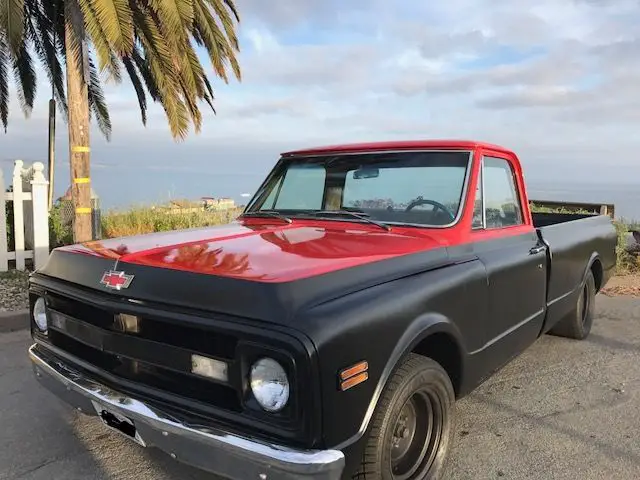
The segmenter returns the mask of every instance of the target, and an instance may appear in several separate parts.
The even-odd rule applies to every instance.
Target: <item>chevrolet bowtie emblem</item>
[[[133,275],[128,275],[121,271],[106,271],[103,275],[100,283],[111,289],[118,290],[124,289],[129,287],[134,277]]]

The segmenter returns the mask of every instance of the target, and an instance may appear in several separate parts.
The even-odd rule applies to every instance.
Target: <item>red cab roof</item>
[[[392,141],[380,142],[358,143],[323,146],[297,150],[282,153],[283,156],[301,155],[355,152],[364,152],[398,150],[429,149],[455,149],[474,150],[478,148],[483,148],[507,152],[511,152],[504,147],[483,142],[468,140],[435,140],[428,140]]]

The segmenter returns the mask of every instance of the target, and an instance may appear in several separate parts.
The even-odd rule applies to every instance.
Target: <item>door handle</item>
[[[531,248],[529,252],[532,255],[534,255],[542,252],[545,251],[545,246],[538,246]]]

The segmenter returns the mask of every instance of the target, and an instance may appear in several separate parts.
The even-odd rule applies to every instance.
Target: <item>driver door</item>
[[[484,356],[497,368],[519,353],[536,340],[541,330],[545,315],[546,275],[546,249],[539,241],[537,233],[530,220],[524,218],[520,179],[515,173],[514,161],[496,156],[483,156],[475,205],[472,236],[474,240],[474,250],[486,268],[489,285],[489,321],[485,327]]]

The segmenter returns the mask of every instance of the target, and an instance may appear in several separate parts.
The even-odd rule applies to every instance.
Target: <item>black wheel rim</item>
[[[433,465],[440,447],[443,430],[444,416],[442,404],[437,395],[424,389],[413,394],[405,403],[396,419],[392,432],[390,462],[391,472],[395,480],[408,480],[422,477]]]

